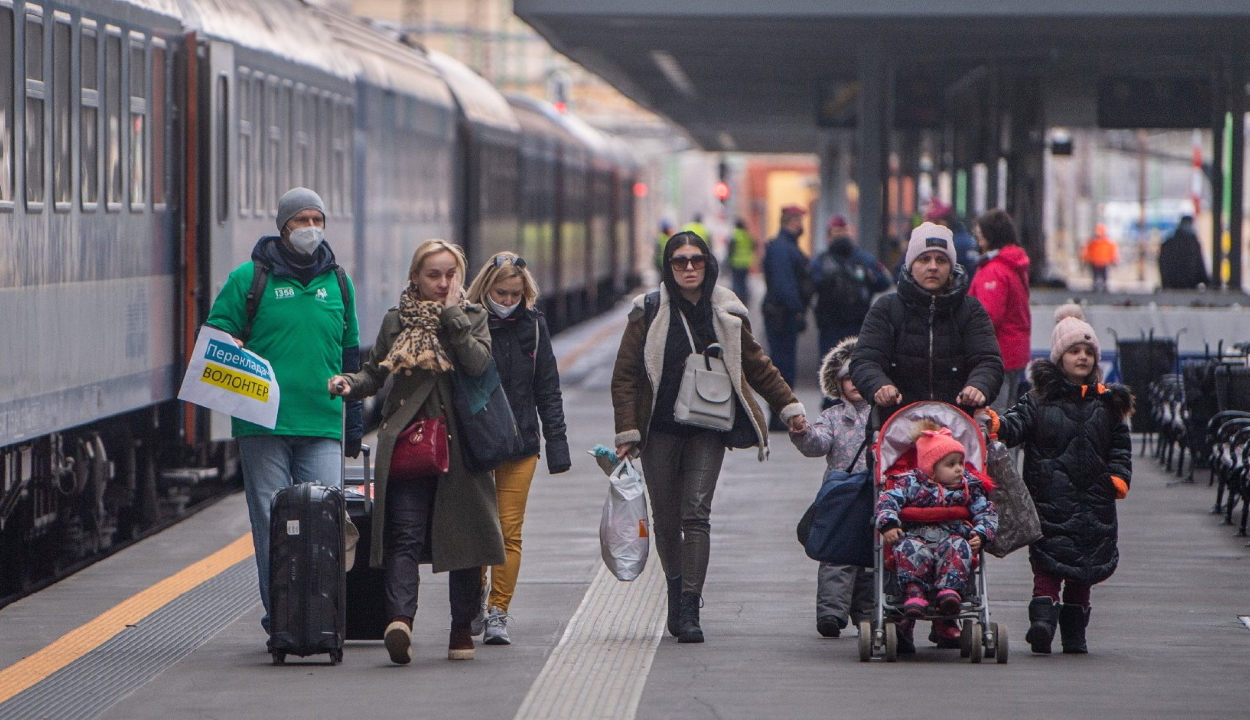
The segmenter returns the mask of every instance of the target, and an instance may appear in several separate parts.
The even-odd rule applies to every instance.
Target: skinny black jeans
[[[710,543],[710,514],[713,497],[725,452],[724,444],[720,434],[712,431],[700,431],[682,436],[652,430],[641,458],[647,487],[651,500],[656,546],[666,577],[682,577],[682,591],[701,595],[709,559]]]
[[[388,483],[384,535],[384,582],[388,617],[415,617],[420,580],[419,562],[433,523],[433,510],[438,477],[432,477]],[[476,615],[480,602],[481,572],[479,567],[449,571],[449,596],[453,627],[468,627]]]

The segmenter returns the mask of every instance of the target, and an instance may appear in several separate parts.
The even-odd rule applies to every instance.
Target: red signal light
[[[724,201],[728,199],[731,193],[729,185],[723,181],[717,181],[713,187],[713,195],[719,200]]]
[[[566,103],[562,101],[558,101],[554,103],[555,110],[560,114],[567,114],[568,107]]]
[[[649,187],[643,182],[636,182],[633,186],[633,195],[640,198],[645,197],[649,194]]]

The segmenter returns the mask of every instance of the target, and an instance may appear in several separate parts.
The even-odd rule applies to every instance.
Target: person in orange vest
[[[1118,246],[1107,234],[1106,226],[1099,222],[1095,227],[1095,234],[1086,244],[1081,255],[1082,261],[1091,267],[1093,278],[1093,290],[1098,291],[1106,291],[1108,268],[1119,262]]]

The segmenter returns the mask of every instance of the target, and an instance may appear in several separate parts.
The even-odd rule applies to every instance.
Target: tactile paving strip
[[[667,589],[659,561],[653,560],[636,580],[628,583],[619,581],[602,565],[561,639],[533,684],[516,715],[516,720],[541,719],[634,718],[666,618]]]
[[[257,603],[255,562],[249,557],[172,601],[87,654],[0,705],[0,719],[52,718],[62,720],[97,717],[127,695],[147,683],[194,651]]]

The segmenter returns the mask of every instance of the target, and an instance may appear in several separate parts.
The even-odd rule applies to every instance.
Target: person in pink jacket
[[[983,303],[993,325],[1003,361],[1004,375],[1002,388],[989,407],[1003,413],[1015,404],[1020,379],[1030,359],[1031,316],[1029,304],[1029,257],[1018,244],[1016,227],[1010,215],[1001,209],[992,209],[975,220],[974,230],[982,255],[967,294]]]

